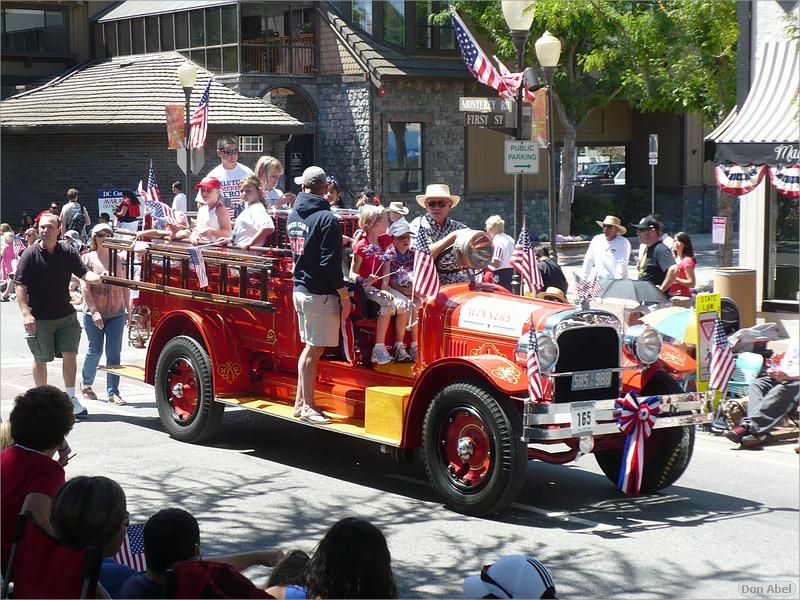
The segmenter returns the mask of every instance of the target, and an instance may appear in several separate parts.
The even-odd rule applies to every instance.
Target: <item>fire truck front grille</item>
[[[578,327],[566,330],[558,334],[559,358],[554,372],[559,373],[608,369],[619,367],[620,353],[620,344],[617,332],[614,328],[594,326],[590,327]],[[617,398],[619,394],[620,380],[619,372],[612,372],[609,386],[599,388],[572,390],[572,376],[555,377],[555,403],[562,403],[578,401]]]

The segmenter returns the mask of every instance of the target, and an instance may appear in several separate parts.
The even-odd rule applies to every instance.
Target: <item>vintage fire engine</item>
[[[434,488],[453,509],[478,516],[499,511],[515,499],[524,483],[529,459],[564,464],[585,453],[593,453],[607,478],[617,481],[625,437],[616,425],[614,401],[629,390],[661,397],[661,412],[646,446],[642,493],[652,492],[673,484],[687,468],[692,454],[696,424],[709,421],[706,396],[683,392],[675,378],[694,369],[694,362],[677,348],[670,348],[671,360],[663,361],[661,335],[645,325],[623,329],[619,319],[608,312],[512,295],[498,286],[473,281],[443,286],[438,297],[424,304],[419,315],[419,358],[417,363],[376,366],[369,362],[376,327],[363,298],[355,297],[356,362],[346,362],[340,349],[330,349],[320,363],[315,402],[334,419],[324,429],[369,440],[403,461],[419,450]],[[271,246],[257,253],[205,249],[209,288],[200,289],[186,246],[154,242],[137,253],[127,252],[125,273],[112,272],[107,281],[140,291],[130,319],[130,339],[148,344],[145,365],[111,369],[155,385],[157,406],[163,426],[171,436],[186,442],[202,442],[218,429],[226,404],[293,421],[293,405],[297,382],[297,359],[302,349],[292,302],[292,258],[285,237],[286,214],[278,211]],[[488,237],[477,231],[464,231],[454,247],[460,266],[479,269],[486,265]],[[546,401],[531,402],[527,389],[526,360],[530,326],[536,330]],[[357,219],[353,211],[338,212],[345,235],[354,232]],[[118,240],[109,244],[115,252],[126,252],[131,244]]]

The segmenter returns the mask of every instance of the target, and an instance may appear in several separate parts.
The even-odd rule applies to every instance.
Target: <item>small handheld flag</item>
[[[206,288],[209,284],[204,260],[201,249],[195,247],[189,247],[189,254],[191,263],[194,267],[195,272],[197,276],[200,288]]]
[[[113,560],[120,564],[126,565],[138,572],[146,572],[146,562],[144,552],[144,543],[143,538],[144,524],[129,525],[122,545],[117,553],[113,556]]]
[[[413,292],[421,297],[426,299],[438,296],[440,284],[438,274],[431,253],[427,235],[424,229],[420,227],[415,242],[414,271],[415,275],[413,279]]]

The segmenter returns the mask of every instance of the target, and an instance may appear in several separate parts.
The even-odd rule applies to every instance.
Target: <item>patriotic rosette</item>
[[[753,191],[760,183],[767,170],[765,166],[729,164],[719,164],[715,170],[716,176],[719,187],[723,192],[734,195],[743,195]]]
[[[634,392],[630,392],[623,398],[615,401],[615,409],[621,411],[616,419],[619,428],[627,437],[624,448],[618,483],[618,487],[627,495],[638,495],[641,487],[644,463],[644,450],[645,440],[649,438],[654,427],[660,411],[661,396],[651,396],[643,400],[639,400]]]
[[[791,165],[779,165],[775,167],[770,167],[770,179],[775,189],[783,195],[792,198],[800,198],[800,164],[795,164]]]

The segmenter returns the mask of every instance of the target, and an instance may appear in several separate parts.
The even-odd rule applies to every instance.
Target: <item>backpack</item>
[[[86,221],[83,208],[80,203],[76,203],[78,208],[72,208],[70,214],[67,219],[67,230],[73,230],[82,236],[84,235],[84,230],[86,225]]]

